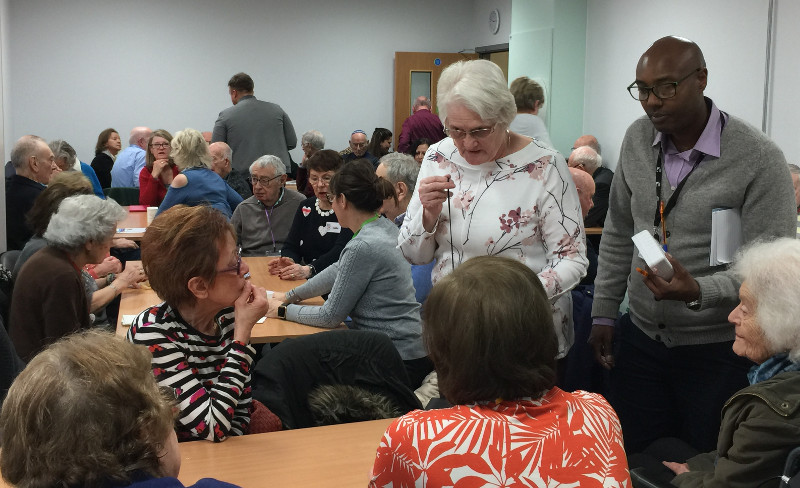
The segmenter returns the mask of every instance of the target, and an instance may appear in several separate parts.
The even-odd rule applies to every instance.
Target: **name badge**
[[[341,233],[341,225],[337,222],[327,222],[325,226],[320,226],[318,229],[321,236],[325,236],[328,233]]]

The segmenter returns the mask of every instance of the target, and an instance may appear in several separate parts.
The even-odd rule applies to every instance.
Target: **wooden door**
[[[472,53],[436,53],[414,52],[395,52],[394,124],[393,133],[395,151],[398,142],[402,125],[406,118],[412,114],[411,108],[415,99],[421,95],[426,95],[431,99],[433,112],[437,113],[436,87],[442,70],[449,65],[461,60],[477,59],[479,55]]]

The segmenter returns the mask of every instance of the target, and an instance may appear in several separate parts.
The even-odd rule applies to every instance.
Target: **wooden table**
[[[143,238],[144,232],[128,233],[130,232],[119,232],[120,229],[131,228],[145,228],[148,226],[147,219],[147,211],[139,212],[130,212],[129,207],[124,207],[129,214],[121,221],[117,225],[117,233],[115,233],[114,238],[124,238],[139,241]]]
[[[393,419],[387,419],[346,424],[284,431],[230,438],[219,444],[202,441],[181,444],[182,464],[179,479],[187,486],[204,477],[211,477],[247,488],[276,487],[331,487],[342,488],[367,486],[376,451],[383,433]]]
[[[267,318],[264,322],[255,324],[252,331],[251,338],[251,343],[266,343],[279,342],[287,338],[299,337],[325,331],[329,329],[308,326],[293,322],[275,318]],[[306,282],[304,280],[285,281],[269,274],[268,267],[269,262],[277,258],[271,257],[244,257],[243,261],[247,263],[250,269],[251,281],[256,285],[272,291],[285,292]],[[162,302],[152,289],[127,289],[122,292],[117,327],[117,335],[125,335],[129,327],[122,324],[122,315],[136,315],[145,309]],[[321,306],[324,302],[321,297],[317,297],[300,303]]]

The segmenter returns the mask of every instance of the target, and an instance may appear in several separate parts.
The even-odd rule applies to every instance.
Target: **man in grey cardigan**
[[[714,449],[719,428],[719,413],[725,400],[747,384],[746,372],[752,364],[733,354],[731,347],[735,332],[727,317],[737,303],[739,283],[725,265],[710,265],[712,210],[733,209],[741,213],[742,243],[775,236],[792,236],[794,231],[793,193],[783,153],[761,132],[737,118],[721,111],[703,93],[709,78],[702,53],[695,43],[681,38],[665,37],[655,42],[640,58],[629,92],[642,106],[647,115],[635,121],[626,132],[612,186],[601,246],[593,310],[593,326],[590,338],[597,360],[611,372],[611,401],[621,420],[627,451],[635,454],[660,437],[679,437],[701,452]],[[675,274],[668,282],[652,273],[644,277],[636,272],[639,267],[647,274],[647,267],[636,251],[630,237],[643,230],[651,231],[667,249]],[[630,310],[614,323],[627,287]],[[619,347],[612,353],[612,340],[616,331]]]

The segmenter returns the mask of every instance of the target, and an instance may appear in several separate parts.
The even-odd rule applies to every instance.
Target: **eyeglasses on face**
[[[259,183],[263,187],[265,187],[272,181],[284,175],[278,175],[274,177],[254,177],[252,176],[247,178],[250,183],[254,186]]]
[[[367,142],[357,143],[351,141],[350,144],[352,146],[358,148],[366,147],[367,146]]]
[[[650,87],[638,85],[636,81],[632,82],[627,88],[628,91],[633,98],[641,102],[648,100],[651,93],[661,100],[673,98],[676,94],[678,85],[694,74],[704,69],[701,67],[694,70],[679,80],[674,82],[670,82],[660,83]]]
[[[327,193],[326,196],[327,201],[332,204],[336,198],[336,196],[331,193]]]
[[[170,147],[170,143],[165,142],[163,143],[151,143],[150,145],[151,147],[160,148],[165,148]]]
[[[320,184],[324,186],[328,186],[329,185],[332,178],[331,176],[324,176],[320,178],[316,177],[310,177],[309,176],[308,181],[312,186],[316,186]]]
[[[239,249],[236,254],[236,265],[221,269],[222,270],[216,270],[217,274],[230,272],[235,271],[238,277],[241,273],[241,266],[242,260],[241,253],[241,249]]]
[[[481,139],[486,137],[495,131],[496,125],[491,126],[493,127],[475,129],[467,131],[461,130],[462,129],[446,128],[444,130],[445,134],[455,140],[460,140],[464,139],[468,135],[474,139]]]

